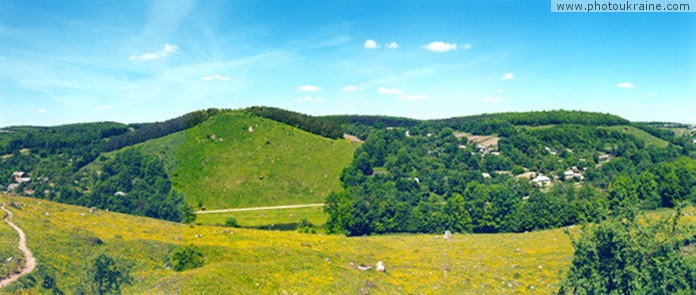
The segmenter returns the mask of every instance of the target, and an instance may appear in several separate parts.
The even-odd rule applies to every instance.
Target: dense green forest
[[[382,129],[374,128],[361,148],[356,151],[353,163],[343,172],[342,181],[345,191],[328,196],[326,210],[330,216],[327,226],[328,231],[357,235],[396,232],[442,232],[446,230],[465,232],[518,232],[556,227],[603,219],[616,207],[628,203],[646,209],[671,207],[680,202],[696,202],[696,164],[693,145],[689,140],[663,148],[650,145],[635,136],[617,130],[597,127],[630,123],[614,115],[561,111],[548,112],[508,113],[429,121],[410,127]],[[498,144],[479,145],[465,137],[461,131],[477,134],[498,135]]]

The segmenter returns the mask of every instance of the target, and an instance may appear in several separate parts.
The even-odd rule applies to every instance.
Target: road
[[[315,203],[311,204],[291,205],[277,206],[257,207],[241,208],[219,209],[215,210],[197,211],[193,214],[205,214],[222,213],[233,212],[252,211],[265,210],[288,209],[300,208],[317,207],[322,207],[326,204],[322,203]]]
[[[11,227],[17,232],[19,236],[18,247],[23,254],[25,258],[26,264],[19,273],[11,275],[11,276],[0,281],[0,288],[3,288],[14,282],[23,276],[29,274],[35,269],[36,265],[36,260],[32,253],[29,249],[26,244],[26,236],[23,230],[10,221],[13,214],[3,206],[0,206],[0,208],[4,211],[8,213],[4,220]]]

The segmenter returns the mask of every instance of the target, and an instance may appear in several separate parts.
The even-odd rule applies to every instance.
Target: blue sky
[[[632,120],[656,120],[696,123],[696,13],[551,13],[549,1],[176,1],[10,1],[0,1],[0,126],[31,124],[44,125],[97,121],[142,122],[164,120],[198,109],[213,107],[238,108],[259,105],[275,106],[312,114],[379,114],[426,118],[439,118],[492,112],[564,109],[610,112]]]

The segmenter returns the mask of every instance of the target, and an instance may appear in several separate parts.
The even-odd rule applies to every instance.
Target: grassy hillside
[[[416,293],[462,293],[466,294],[497,293],[555,293],[573,258],[569,239],[562,229],[516,234],[456,234],[453,240],[445,240],[439,235],[389,235],[349,238],[342,236],[201,226],[188,226],[154,219],[101,211],[91,214],[87,208],[0,194],[0,204],[18,204],[21,209],[5,206],[14,212],[14,222],[25,231],[28,237],[28,245],[38,259],[38,270],[0,293],[21,294],[48,293],[40,287],[44,273],[52,276],[61,290],[71,293],[84,274],[84,269],[97,254],[105,253],[130,267],[134,283],[123,290],[125,294],[161,294],[182,293],[187,294],[218,293],[224,290],[237,294],[280,293],[326,293],[353,294],[366,290],[373,294]],[[204,267],[178,273],[166,267],[166,258],[172,249],[182,245],[196,245],[206,254]],[[5,248],[15,244],[17,237],[0,225],[1,263],[8,257]],[[362,271],[351,265],[372,265],[381,260],[386,266],[388,272]],[[681,222],[692,226],[696,223],[695,208],[690,207]],[[661,209],[655,215],[668,215],[671,210]]]
[[[228,112],[213,117],[196,127],[139,145],[142,150],[158,156],[164,160],[175,188],[185,194],[189,203],[197,207],[199,201],[208,209],[313,203],[322,202],[329,193],[340,189],[339,177],[342,169],[350,163],[357,144],[342,139],[333,140],[318,136],[281,123],[241,112]]]
[[[195,221],[197,224],[210,225],[223,225],[228,218],[234,218],[241,227],[278,230],[295,230],[303,218],[316,227],[322,227],[325,223],[328,217],[323,207],[310,207],[306,208],[282,209],[234,212],[207,214],[198,214]]]
[[[644,141],[646,145],[650,145],[658,147],[663,148],[668,146],[668,142],[664,140],[654,136],[650,134],[645,131],[632,126],[622,125],[624,126],[617,126],[605,127],[605,128],[623,132],[635,136]]]
[[[28,244],[39,260],[39,272],[54,276],[59,287],[69,293],[78,282],[84,268],[94,256],[104,253],[132,266],[134,284],[125,289],[123,293],[184,293],[188,294],[213,293],[228,290],[236,294],[275,293],[335,293],[356,294],[361,288],[375,294],[398,293],[489,293],[534,291],[549,293],[556,289],[571,260],[572,250],[567,236],[560,230],[515,234],[485,235],[455,235],[453,240],[443,240],[441,235],[392,235],[350,238],[324,235],[201,226],[187,226],[153,219],[106,212],[90,213],[86,208],[0,194],[0,203],[15,202],[22,205],[22,210],[13,209],[16,223],[28,234]],[[189,244],[199,246],[205,254],[205,267],[178,273],[166,268],[164,259],[175,246]],[[373,265],[380,260],[384,262],[388,272],[362,271],[350,265]],[[25,279],[4,292],[15,293],[22,284],[31,286],[30,279]],[[40,291],[41,277],[35,272],[36,284],[25,292]],[[0,235],[0,244],[6,244],[9,237]],[[94,244],[97,238],[104,244]]]

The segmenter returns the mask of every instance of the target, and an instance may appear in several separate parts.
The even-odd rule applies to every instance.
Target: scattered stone
[[[453,237],[452,233],[450,232],[452,231],[446,230],[443,237],[446,240],[451,240]]]
[[[542,269],[543,268],[540,264],[538,267],[538,269]]]
[[[45,212],[44,214],[45,216],[49,216],[51,214],[49,212]]]
[[[376,270],[380,272],[385,272],[386,270],[386,269],[382,261],[378,261],[375,267],[375,271]]]
[[[195,234],[195,238],[200,238],[203,236],[200,234]]]
[[[516,247],[515,252],[519,253],[523,251],[519,248],[517,248]]]
[[[325,262],[327,263],[331,263],[331,259],[329,258],[325,258]]]
[[[91,207],[90,209],[89,207],[89,213],[90,213],[92,214],[97,212],[99,210],[95,207]]]
[[[310,244],[303,242],[302,241],[301,246],[305,247],[309,247],[310,249],[312,246]]]
[[[85,213],[81,213],[80,216],[86,216],[86,214]]]

